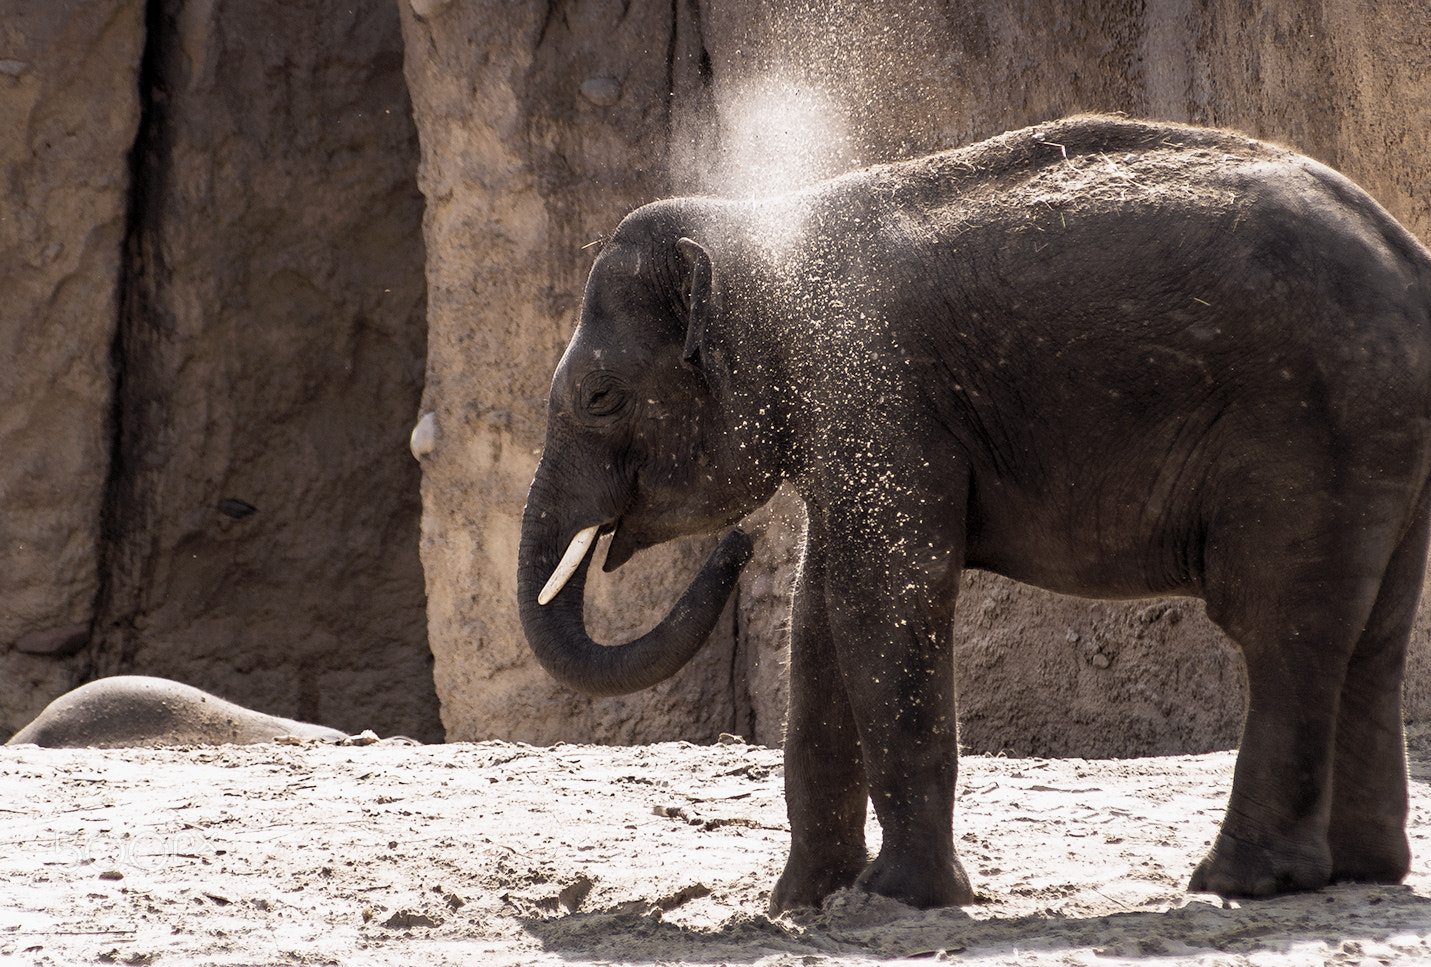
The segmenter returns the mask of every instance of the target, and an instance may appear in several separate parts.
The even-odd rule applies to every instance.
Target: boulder
[[[5,744],[14,745],[30,744],[50,748],[118,748],[270,743],[281,740],[343,742],[349,735],[323,726],[260,713],[184,684],[160,678],[122,675],[97,679],[58,697]]]

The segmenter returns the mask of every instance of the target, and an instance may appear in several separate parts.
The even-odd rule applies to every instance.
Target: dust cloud
[[[809,83],[786,77],[762,77],[732,90],[720,110],[723,140],[720,166],[713,173],[706,188],[721,198],[752,199],[783,194],[843,172],[858,164],[848,150],[849,141],[842,114],[833,98]]]

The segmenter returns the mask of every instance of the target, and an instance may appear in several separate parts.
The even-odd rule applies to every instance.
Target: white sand
[[[1413,766],[1413,874],[1402,887],[1342,886],[1307,895],[1238,904],[1183,892],[1187,877],[1216,831],[1231,775],[1232,754],[1113,761],[965,758],[956,823],[961,854],[983,902],[970,908],[922,912],[863,894],[840,893],[825,908],[771,921],[763,915],[769,889],[783,862],[787,844],[779,751],[745,746],[531,747],[485,743],[419,747],[264,746],[112,751],[0,748],[0,960],[20,964],[491,964],[730,963],[805,967],[948,959],[974,963],[1219,965],[1406,964],[1431,962],[1431,770]]]

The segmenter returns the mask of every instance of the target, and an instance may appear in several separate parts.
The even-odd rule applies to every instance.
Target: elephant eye
[[[619,409],[623,398],[620,392],[612,389],[603,389],[594,393],[588,404],[588,411],[593,415],[602,416],[609,415]]]
[[[610,372],[598,372],[588,376],[582,382],[579,397],[585,414],[594,417],[606,417],[615,414],[625,405],[629,394],[623,380]]]

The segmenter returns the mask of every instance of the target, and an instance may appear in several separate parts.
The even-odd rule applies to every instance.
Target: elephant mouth
[[[602,568],[604,572],[610,573],[624,565],[635,553],[644,548],[650,546],[652,542],[643,542],[629,527],[624,529],[620,526],[622,522],[619,518],[605,533],[611,533],[611,539]]]

